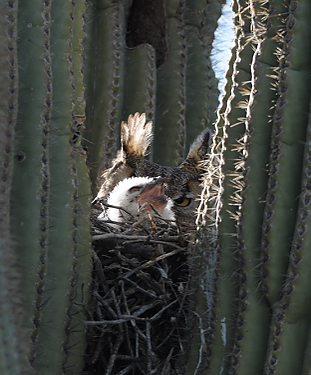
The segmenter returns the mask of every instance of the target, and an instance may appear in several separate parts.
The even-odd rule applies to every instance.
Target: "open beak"
[[[138,200],[141,206],[145,206],[143,210],[154,211],[155,209],[157,213],[162,213],[167,204],[167,200],[164,194],[164,189],[163,185],[165,181],[161,176],[154,181],[146,185],[142,192],[138,197]]]

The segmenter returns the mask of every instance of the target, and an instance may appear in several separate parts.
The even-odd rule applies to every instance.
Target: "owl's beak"
[[[142,207],[143,205],[145,210],[149,210],[147,211],[155,210],[160,213],[162,213],[167,204],[167,200],[164,194],[164,189],[163,185],[165,181],[162,177],[158,177],[156,180],[146,185],[142,192],[138,197],[138,200]]]

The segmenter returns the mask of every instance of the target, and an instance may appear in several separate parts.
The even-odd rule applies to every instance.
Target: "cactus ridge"
[[[51,6],[51,1],[47,1],[43,4],[42,19],[42,23],[41,32],[43,36],[43,51],[42,58],[44,65],[43,69],[46,74],[45,86],[46,92],[44,100],[44,106],[41,116],[40,127],[42,132],[41,145],[41,154],[40,158],[41,164],[40,172],[41,178],[38,194],[41,204],[40,209],[40,232],[38,241],[39,247],[39,262],[37,268],[37,272],[38,280],[35,285],[36,292],[35,311],[32,320],[34,327],[30,337],[32,345],[32,349],[28,357],[30,363],[34,368],[37,347],[38,335],[42,314],[42,307],[46,303],[44,302],[45,296],[44,296],[46,277],[46,272],[48,245],[48,236],[49,196],[50,179],[49,160],[49,134],[51,122],[52,98],[52,72],[50,50],[50,32],[51,20],[50,16]]]

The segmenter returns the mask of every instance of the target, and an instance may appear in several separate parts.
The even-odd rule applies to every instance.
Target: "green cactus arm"
[[[46,283],[44,294],[44,302],[38,336],[37,362],[36,367],[43,374],[57,373],[71,371],[76,373],[80,371],[83,366],[83,352],[85,348],[85,329],[81,293],[85,293],[86,300],[88,290],[90,266],[89,233],[87,221],[89,214],[89,185],[85,167],[83,169],[83,151],[78,142],[80,125],[77,119],[83,112],[83,103],[77,100],[83,97],[83,90],[81,70],[81,62],[73,57],[73,52],[77,52],[81,59],[83,47],[73,44],[74,31],[83,29],[82,15],[84,10],[84,2],[74,3],[54,1],[52,5],[51,15],[54,22],[51,28],[51,42],[53,81],[55,103],[52,113],[52,123],[49,135],[50,141],[50,174],[51,186],[50,193],[49,234]]]
[[[184,22],[182,12],[184,5],[174,0],[170,0],[166,2],[167,24],[167,36],[169,53],[165,62],[157,74],[157,87],[156,96],[157,96],[155,121],[156,123],[154,139],[154,161],[163,165],[177,165],[183,160],[185,152],[184,144],[185,134],[185,96],[184,92],[185,82],[186,58],[186,49],[184,31]],[[172,147],[171,140],[175,140],[174,148]]]
[[[32,2],[31,6],[25,2],[19,3],[18,32],[19,82],[18,116],[16,125],[15,158],[11,190],[10,211],[10,224],[14,241],[22,279],[21,288],[23,314],[21,324],[23,330],[28,336],[31,346],[26,354],[30,363],[34,365],[36,346],[38,335],[38,327],[41,317],[41,307],[44,303],[43,289],[45,285],[47,250],[47,237],[49,202],[49,165],[48,150],[49,146],[48,137],[50,122],[52,94],[50,55],[50,9],[49,2],[37,1]]]
[[[268,188],[263,226],[262,245],[262,273],[264,288],[271,305],[278,301],[285,278],[288,262],[288,257],[293,236],[298,203],[297,197],[300,191],[300,181],[303,152],[303,145],[306,134],[306,127],[311,91],[304,89],[310,85],[310,67],[311,63],[310,42],[304,35],[308,35],[308,20],[310,16],[310,3],[306,1],[294,2],[290,4],[289,13],[286,23],[283,48],[280,52],[279,83],[279,98],[276,104],[274,115],[271,145],[271,153],[269,165],[269,175]]]
[[[87,118],[86,129],[84,133],[84,146],[88,148],[88,164],[90,168],[90,175],[92,183],[92,191],[94,196],[97,191],[97,177],[101,167],[109,167],[109,160],[114,157],[117,149],[117,141],[119,138],[119,127],[122,116],[123,98],[124,94],[123,90],[125,47],[124,35],[125,33],[125,12],[123,3],[110,0],[100,0],[94,7],[93,11],[88,17],[89,20],[95,19],[93,27],[88,29],[90,34],[86,37],[93,39],[94,42],[90,41],[86,44],[86,49],[85,53],[88,57],[88,61],[85,60],[87,75],[86,81],[87,83],[86,100],[87,104],[86,111]]]
[[[238,221],[239,279],[240,288],[238,310],[238,320],[236,326],[234,347],[231,357],[231,368],[239,374],[247,374],[251,367],[254,374],[262,374],[266,354],[270,321],[270,310],[267,301],[263,298],[258,284],[259,278],[255,271],[259,266],[261,238],[265,196],[268,177],[267,166],[269,159],[269,153],[271,130],[272,125],[270,119],[273,113],[271,103],[276,101],[276,91],[271,89],[274,82],[271,69],[277,65],[276,57],[273,53],[278,46],[277,41],[273,38],[282,25],[282,15],[286,10],[283,0],[277,2],[269,3],[269,10],[259,2],[250,4],[252,27],[252,41],[255,50],[251,67],[251,92],[248,102],[246,123],[246,133],[243,138],[244,152],[241,158],[244,162],[239,166],[244,185],[240,194],[242,199]]]
[[[125,90],[124,111],[123,118],[127,119],[129,115],[137,112],[142,113],[146,113],[146,117],[148,121],[154,121],[155,105],[156,81],[155,50],[150,44],[142,44],[135,48],[126,50],[126,65]]]

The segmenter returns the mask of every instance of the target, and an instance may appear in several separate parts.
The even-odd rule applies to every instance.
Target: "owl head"
[[[136,115],[130,115],[127,122],[121,122],[121,148],[112,163],[111,167],[104,171],[99,179],[100,185],[99,191],[94,201],[107,200],[110,194],[121,181],[134,177],[147,177],[152,178],[160,176],[164,181],[163,187],[165,196],[169,198],[172,203],[171,211],[173,211],[176,218],[181,224],[186,223],[194,224],[195,220],[198,203],[197,199],[201,191],[200,182],[203,171],[203,163],[209,157],[211,133],[208,129],[198,136],[191,146],[187,156],[183,162],[177,167],[162,166],[145,158],[148,148],[152,141],[153,136],[152,131],[152,122],[146,122],[145,114],[134,113]]]

